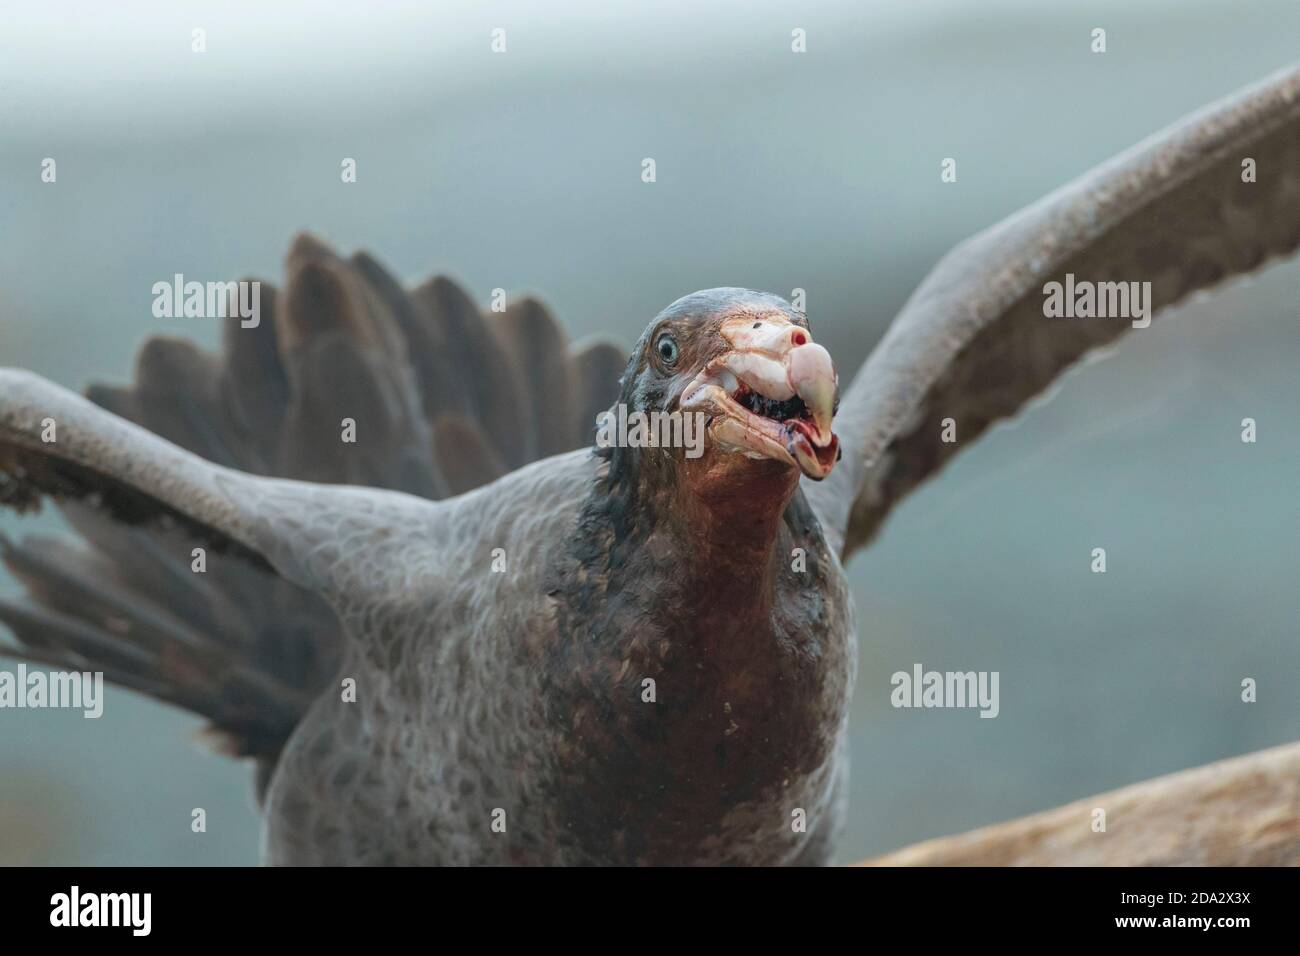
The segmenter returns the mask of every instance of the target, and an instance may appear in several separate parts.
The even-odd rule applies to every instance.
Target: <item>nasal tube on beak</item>
[[[819,344],[810,342],[791,349],[787,357],[787,375],[790,386],[808,408],[818,432],[819,444],[825,444],[831,437],[832,423],[837,387],[837,382],[832,360],[826,349]]]

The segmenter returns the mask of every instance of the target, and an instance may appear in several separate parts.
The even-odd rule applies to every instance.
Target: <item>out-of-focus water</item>
[[[845,373],[856,366],[925,271],[950,246],[1182,115],[1295,59],[1300,10],[1293,2],[949,2],[827,3],[810,12],[775,3],[496,5],[439,12],[406,2],[374,6],[142,3],[127,12],[89,3],[7,9],[0,35],[0,364],[31,367],[68,386],[127,378],[139,342],[162,331],[216,342],[204,320],[155,320],[150,286],[179,272],[202,279],[281,275],[280,259],[294,231],[311,228],[347,250],[369,248],[407,280],[448,271],[485,302],[490,288],[541,293],[575,336],[604,332],[629,344],[661,306],[696,287],[806,288],[812,324]],[[1300,737],[1297,556],[1300,265],[1292,263],[1185,307],[1067,379],[1055,400],[989,436],[900,509],[876,544],[850,567],[859,616],[861,666],[854,708],[854,794],[845,860],[1032,811],[1157,774]],[[114,690],[99,721],[57,711],[0,712],[0,862],[246,863],[256,859],[257,827],[246,770],[194,744],[195,719]],[[919,662],[929,668],[1001,671],[1001,715],[891,709],[889,675]],[[54,521],[1,515],[0,531],[48,530]],[[1239,702],[1242,677],[1259,680],[1259,703]],[[1107,548],[1108,574],[1089,573],[1091,548]],[[489,30],[507,28],[507,54],[489,53]],[[939,162],[958,158],[958,183],[940,184]],[[1089,30],[1107,28],[1108,53],[1089,52]],[[1241,418],[1258,419],[1258,444],[1239,441]],[[40,183],[42,158],[57,159],[58,184]],[[342,158],[358,160],[358,183],[340,183]],[[208,810],[208,833],[190,833],[192,808]],[[790,53],[792,28],[807,29],[808,53]],[[207,54],[190,52],[193,28],[207,29]],[[656,159],[658,182],[640,182],[642,158]]]

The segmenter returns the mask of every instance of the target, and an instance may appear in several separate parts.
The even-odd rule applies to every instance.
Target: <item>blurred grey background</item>
[[[138,344],[162,331],[216,343],[216,323],[153,318],[151,285],[178,272],[200,281],[254,275],[277,281],[290,236],[309,228],[348,252],[365,247],[411,283],[437,270],[461,279],[484,305],[493,286],[541,294],[575,337],[604,332],[630,344],[649,318],[675,297],[700,287],[806,288],[813,327],[846,374],[856,367],[915,285],[944,250],[1172,121],[1300,57],[1300,7],[1292,0],[1202,0],[779,2],[529,3],[106,3],[8,4],[0,15],[0,364],[30,367],[70,387],[128,378]],[[1300,738],[1297,556],[1300,392],[1299,263],[1290,263],[1183,308],[1069,378],[1053,401],[993,433],[904,505],[850,572],[859,613],[861,666],[854,708],[854,786],[844,860],[1019,815],[1166,772]],[[98,722],[60,711],[0,711],[0,863],[245,864],[257,860],[258,827],[247,770],[196,745],[197,720],[114,689]],[[918,662],[929,668],[1001,671],[1001,712],[892,710],[888,675]],[[37,519],[0,516],[9,535],[53,526],[49,511]],[[1108,574],[1089,573],[1091,548],[1108,548]],[[958,183],[940,184],[939,162],[958,158]],[[1242,444],[1239,422],[1258,419],[1259,444]],[[1259,703],[1240,702],[1240,680],[1258,679]],[[208,833],[190,833],[190,809],[208,810]],[[508,53],[489,52],[491,28],[506,28]],[[1108,53],[1091,54],[1089,31],[1107,29]],[[340,183],[342,158],[358,160],[358,183]],[[57,159],[57,185],[39,181],[42,158]],[[807,54],[790,53],[792,28],[807,30]],[[656,158],[658,183],[640,182],[642,158]],[[207,53],[190,52],[195,27],[207,30]]]

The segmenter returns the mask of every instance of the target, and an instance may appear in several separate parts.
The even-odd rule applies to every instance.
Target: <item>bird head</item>
[[[757,470],[785,476],[792,484],[800,474],[819,481],[831,472],[839,455],[839,443],[831,427],[838,400],[838,381],[829,353],[814,341],[806,318],[778,296],[735,288],[720,288],[693,293],[674,302],[650,323],[633,352],[623,380],[622,400],[629,410],[691,416],[702,446],[678,457],[698,481]]]

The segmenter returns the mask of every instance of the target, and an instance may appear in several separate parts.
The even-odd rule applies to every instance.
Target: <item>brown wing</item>
[[[1300,240],[1300,69],[1292,68],[1184,120],[953,250],[937,265],[906,305],[846,392],[836,426],[845,447],[843,464],[823,483],[807,490],[829,530],[842,536],[844,558],[872,538],[894,505],[997,421],[1012,415],[1087,353],[1130,330],[1130,318],[1049,318],[1044,315],[1044,285],[1070,275],[1092,282],[1150,282],[1154,312],[1295,250]],[[957,441],[944,442],[943,420],[951,418]],[[1245,175],[1245,161],[1254,161],[1254,182]]]
[[[226,320],[224,350],[215,356],[177,338],[153,338],[142,347],[132,387],[91,387],[88,395],[98,405],[217,465],[248,474],[396,490],[435,499],[470,490],[540,456],[589,443],[595,412],[615,400],[622,363],[618,350],[605,344],[574,350],[544,308],[528,299],[505,317],[483,314],[451,281],[438,277],[409,294],[365,253],[344,261],[315,239],[303,236],[290,249],[284,293],[262,283],[260,323],[245,329],[237,317]],[[60,667],[103,669],[110,679],[206,716],[227,748],[271,762],[309,701],[333,672],[343,640],[335,614],[320,595],[263,553],[256,533],[216,497],[205,503],[209,477],[196,465],[190,486],[173,479],[191,465],[148,443],[148,436],[83,409],[64,392],[26,373],[1,372],[0,417],[10,425],[0,429],[0,504],[29,505],[42,493],[57,497],[83,543],[41,537],[0,542],[0,556],[27,588],[26,598],[0,601],[0,619],[16,636],[19,647],[0,649]],[[97,447],[70,458],[76,442],[47,447],[32,439],[44,410],[56,406],[97,435]],[[216,545],[230,560],[212,560],[202,576],[190,571],[195,540]],[[150,462],[159,482],[141,490],[143,462]],[[344,418],[355,421],[355,442],[340,441]]]

